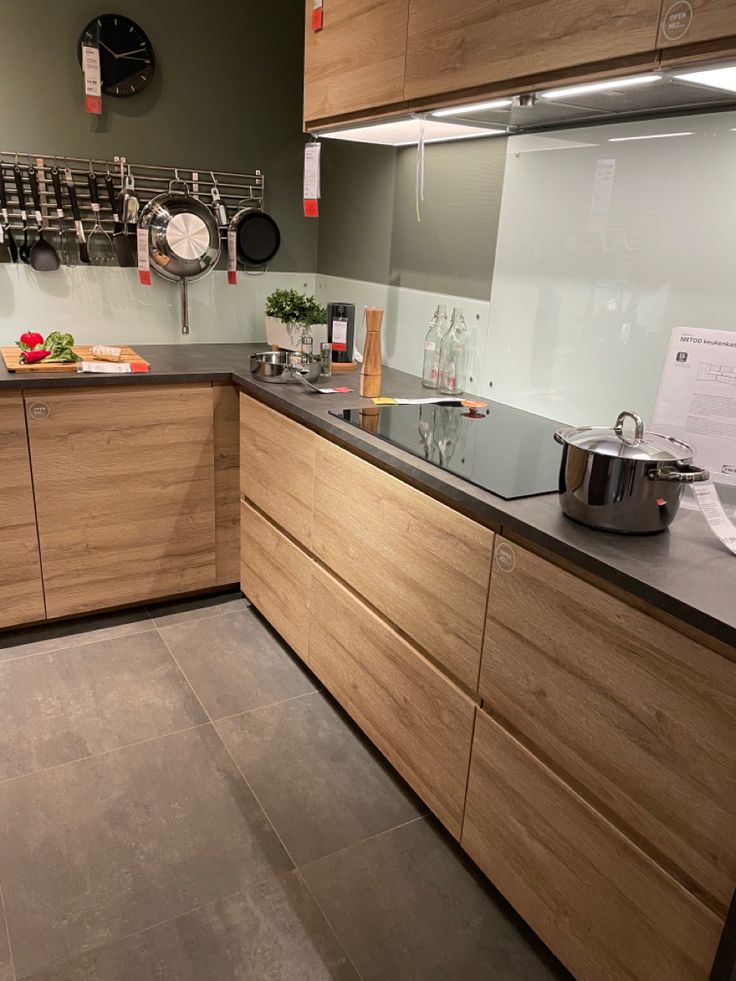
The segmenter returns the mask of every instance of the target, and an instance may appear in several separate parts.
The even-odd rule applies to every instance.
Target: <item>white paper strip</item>
[[[723,507],[715,487],[711,481],[691,485],[692,489],[702,512],[706,519],[712,531],[731,552],[736,556],[736,527],[729,519]]]

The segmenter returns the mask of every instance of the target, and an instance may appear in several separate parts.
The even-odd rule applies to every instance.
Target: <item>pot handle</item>
[[[639,415],[627,410],[623,410],[619,415],[616,420],[614,427],[614,431],[619,439],[627,445],[633,446],[644,439],[644,426],[643,421]],[[627,439],[623,434],[623,429],[624,423],[627,418],[631,419],[635,425],[634,439]]]
[[[682,469],[662,469],[658,468],[650,472],[649,477],[652,480],[659,480],[671,482],[690,483],[701,482],[710,479],[710,474],[708,470],[688,465]]]
[[[563,437],[563,430],[557,430],[554,434],[554,440],[559,444],[565,446],[565,440]]]

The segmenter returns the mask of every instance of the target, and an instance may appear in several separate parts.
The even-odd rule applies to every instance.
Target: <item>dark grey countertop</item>
[[[670,530],[654,536],[619,536],[580,527],[561,515],[556,493],[507,502],[341,421],[329,414],[331,409],[356,407],[367,403],[358,395],[358,373],[333,375],[331,385],[346,385],[354,390],[348,395],[317,395],[296,384],[270,385],[253,381],[248,370],[248,356],[265,345],[249,344],[189,344],[175,345],[135,345],[135,349],[152,364],[149,374],[98,376],[67,374],[12,375],[0,367],[0,388],[66,387],[71,385],[154,384],[211,380],[237,383],[245,392],[354,450],[462,512],[503,533],[538,546],[732,646],[736,646],[736,561],[710,532],[700,512],[682,508]],[[416,377],[384,367],[383,395],[415,397],[427,394]]]

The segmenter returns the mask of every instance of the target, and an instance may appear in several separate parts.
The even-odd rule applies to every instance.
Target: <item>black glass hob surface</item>
[[[552,438],[561,423],[499,403],[488,402],[485,408],[472,410],[458,405],[390,405],[331,411],[333,415],[404,450],[507,500],[557,491],[562,449]]]

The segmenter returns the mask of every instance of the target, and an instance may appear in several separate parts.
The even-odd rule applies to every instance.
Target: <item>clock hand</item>
[[[129,57],[133,55],[139,54],[146,51],[146,47],[140,47],[140,48],[132,50],[128,52],[121,53],[116,55],[117,58]]]
[[[110,49],[108,45],[106,45],[101,39],[98,44],[107,50],[113,57],[117,59],[117,58],[122,57]]]
[[[120,56],[121,58],[125,58],[125,60],[134,60],[142,62],[147,64],[151,64],[148,58],[131,56]]]

